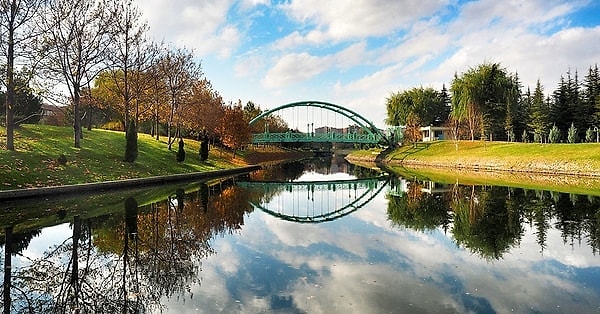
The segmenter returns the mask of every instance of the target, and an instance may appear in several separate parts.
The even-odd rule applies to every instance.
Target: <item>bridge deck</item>
[[[357,143],[374,144],[379,142],[381,138],[375,134],[349,133],[339,133],[335,132],[321,133],[294,133],[290,132],[282,133],[273,133],[268,132],[264,133],[253,134],[252,142],[255,144],[266,143],[302,142],[308,143],[309,142],[347,143]]]

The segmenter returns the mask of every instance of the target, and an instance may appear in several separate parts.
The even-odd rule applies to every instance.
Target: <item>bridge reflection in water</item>
[[[320,223],[337,219],[356,211],[368,203],[380,193],[388,185],[390,178],[386,176],[376,178],[332,181],[271,182],[237,182],[238,186],[248,189],[262,191],[265,196],[260,204],[250,202],[253,206],[272,216],[288,221],[300,223]]]

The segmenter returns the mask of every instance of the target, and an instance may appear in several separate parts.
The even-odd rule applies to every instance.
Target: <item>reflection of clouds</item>
[[[52,247],[61,243],[67,239],[72,235],[72,230],[69,223],[62,224],[50,227],[44,228],[38,236],[33,238],[26,249],[19,255],[13,259],[16,266],[22,263],[26,265],[30,263],[29,260],[40,259],[47,250]]]
[[[341,172],[329,174],[322,174],[312,171],[314,172],[306,172],[299,178],[293,181],[296,182],[315,181],[325,181],[346,180],[352,180],[357,178],[349,174]]]
[[[328,276],[322,276],[309,284],[300,282],[292,287],[298,307],[309,313],[381,313],[454,312],[465,312],[455,301],[447,297],[444,291],[404,272],[398,272],[389,265],[378,265],[344,263],[331,266]],[[436,300],[433,302],[423,302],[426,300]]]
[[[595,287],[587,287],[581,284],[582,269],[592,266],[597,274],[600,261],[585,243],[563,244],[562,233],[553,229],[548,231],[546,240],[547,248],[541,253],[533,227],[525,225],[519,247],[512,248],[501,260],[486,261],[462,248],[456,248],[450,235],[438,230],[428,232],[417,232],[400,227],[392,227],[387,217],[387,203],[382,193],[365,207],[341,219],[321,224],[298,224],[280,220],[257,210],[245,217],[245,223],[240,232],[214,238],[210,243],[217,253],[201,261],[201,283],[190,287],[189,293],[184,297],[176,296],[164,301],[169,313],[251,313],[295,310],[311,313],[372,313],[487,312],[587,312],[598,307],[599,298]],[[41,235],[33,239],[30,246],[23,254],[27,257],[39,257],[53,245],[63,242],[73,234],[68,223],[44,230]]]

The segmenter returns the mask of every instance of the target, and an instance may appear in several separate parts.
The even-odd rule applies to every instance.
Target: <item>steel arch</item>
[[[277,212],[264,207],[262,204],[257,204],[251,201],[249,203],[254,207],[274,217],[287,221],[306,224],[315,224],[332,221],[348,215],[360,209],[373,200],[390,182],[390,178],[386,176],[384,181],[383,178],[350,180],[344,182],[363,181],[369,181],[376,182],[375,187],[371,187],[364,191],[362,195],[350,203],[338,209],[322,214],[311,216],[302,216],[288,215]],[[320,181],[318,182],[309,182],[309,184],[319,184],[326,185],[330,182],[324,181]],[[304,185],[308,182],[299,182],[297,183],[292,183],[292,185]],[[252,185],[247,182],[246,188]],[[288,182],[281,184],[290,184]],[[259,186],[261,184],[257,182]]]
[[[364,130],[370,134],[379,136],[387,142],[389,142],[386,136],[371,122],[357,113],[351,110],[336,104],[322,101],[299,101],[282,105],[264,112],[252,119],[249,123],[251,125],[276,111],[288,108],[297,107],[314,107],[326,109],[345,116],[359,125]]]

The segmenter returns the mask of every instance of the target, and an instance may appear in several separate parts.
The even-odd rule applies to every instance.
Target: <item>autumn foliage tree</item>
[[[220,130],[221,137],[223,144],[233,150],[234,158],[236,150],[241,148],[244,145],[250,142],[251,136],[249,122],[244,115],[242,105],[240,100],[237,104],[230,104],[230,106],[226,107],[221,123]]]

